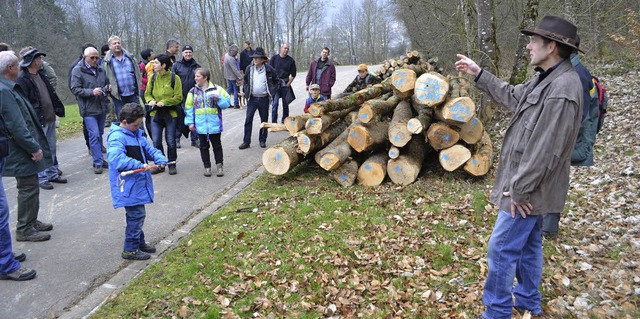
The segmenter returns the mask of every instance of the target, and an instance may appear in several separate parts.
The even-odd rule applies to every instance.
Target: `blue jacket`
[[[154,192],[151,174],[147,171],[132,174],[124,177],[120,177],[120,172],[143,168],[148,160],[152,160],[157,164],[165,164],[168,162],[165,156],[157,149],[150,145],[143,135],[143,130],[139,128],[136,132],[132,132],[114,123],[109,130],[107,142],[107,154],[109,165],[109,174],[112,198],[114,208],[129,206],[142,205],[153,202],[154,196]]]
[[[230,107],[230,96],[221,86],[213,85],[210,81],[208,88],[204,90],[197,86],[192,87],[187,95],[185,106],[185,115],[184,124],[188,126],[195,124],[197,134],[217,134],[223,131],[222,115],[221,110]],[[217,91],[219,95],[218,102],[214,101],[212,93]]]

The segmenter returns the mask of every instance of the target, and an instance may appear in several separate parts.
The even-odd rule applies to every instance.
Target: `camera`
[[[103,96],[107,96],[111,90],[110,89],[109,85],[105,85],[102,89],[101,87],[102,93]]]

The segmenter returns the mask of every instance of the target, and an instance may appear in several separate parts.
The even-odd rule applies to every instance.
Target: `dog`
[[[241,109],[246,108],[247,102],[245,95],[243,91],[243,87],[241,86],[239,86],[239,90],[238,94],[239,104],[238,109]]]

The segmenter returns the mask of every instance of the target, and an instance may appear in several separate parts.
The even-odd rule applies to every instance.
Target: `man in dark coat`
[[[195,86],[195,70],[201,67],[193,57],[193,48],[189,45],[185,45],[182,49],[182,59],[176,62],[173,66],[173,71],[178,77],[179,75],[182,85],[183,99],[181,105],[181,110],[179,110],[177,127],[176,128],[176,148],[181,148],[180,139],[182,134],[189,134],[189,130],[184,124],[184,106],[189,90]],[[198,134],[191,132],[191,146],[195,147],[199,147]]]
[[[330,50],[327,46],[321,52],[320,57],[316,59],[310,64],[306,79],[306,89],[308,90],[310,85],[315,83],[320,85],[321,93],[326,99],[331,99],[331,90],[336,80],[336,72],[335,65],[330,58],[329,60]]]
[[[51,183],[67,183],[66,179],[59,176],[58,166],[56,163],[56,124],[55,126],[56,115],[60,116],[64,116],[64,106],[46,76],[45,72],[42,68],[42,57],[47,55],[34,48],[24,52],[21,62],[19,64],[22,69],[18,78],[17,83],[25,94],[39,118],[39,123],[43,129],[49,145],[54,164],[38,174],[39,184],[42,189],[50,190],[54,188]]]
[[[7,53],[3,53],[4,66],[0,72],[0,103],[2,107],[1,114],[12,137],[9,141],[9,152],[2,175],[15,177],[18,191],[17,201],[18,205],[16,236],[16,241],[45,241],[50,239],[50,235],[43,232],[53,229],[51,224],[38,221],[39,203],[39,194],[38,173],[53,165],[53,161],[47,140],[36,113],[20,88],[15,82],[19,74],[17,59],[11,51],[12,57],[5,57]]]

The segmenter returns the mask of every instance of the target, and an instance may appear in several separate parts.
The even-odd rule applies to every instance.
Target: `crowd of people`
[[[97,175],[108,167],[114,208],[125,207],[126,227],[122,258],[133,260],[149,259],[156,247],[146,241],[142,227],[146,215],[145,204],[153,202],[152,173],[160,173],[168,166],[170,175],[177,174],[176,162],[180,136],[191,137],[192,145],[199,147],[206,177],[213,175],[209,147],[213,149],[217,176],[223,176],[222,109],[239,107],[240,90],[247,101],[243,140],[238,149],[250,148],[254,116],[257,110],[262,122],[267,122],[270,105],[273,123],[278,121],[279,104],[282,99],[282,122],[289,114],[289,104],[294,98],[291,85],[297,74],[296,62],[289,54],[290,46],[283,43],[279,53],[269,58],[264,49],[245,42],[243,52],[234,44],[230,45],[223,61],[227,90],[212,82],[210,70],[202,67],[193,59],[193,46],[182,46],[182,60],[175,61],[180,45],[176,40],[167,40],[165,53],[156,56],[151,49],[142,50],[140,62],[123,48],[120,37],[111,36],[103,58],[95,46],[87,44],[69,72],[69,87],[77,99],[94,171]],[[512,111],[514,115],[504,136],[496,179],[490,199],[500,209],[488,245],[488,271],[483,297],[486,308],[479,319],[511,318],[513,309],[538,316],[542,315],[540,285],[542,274],[542,235],[557,233],[558,217],[564,206],[568,190],[570,165],[592,165],[592,156],[578,157],[575,149],[593,146],[593,130],[583,126],[593,113],[589,103],[590,75],[576,56],[579,43],[576,26],[560,17],[545,16],[534,30],[521,30],[531,38],[527,49],[537,74],[523,84],[511,85],[501,80],[464,55],[457,55],[456,69],[474,77],[476,86]],[[56,116],[64,116],[64,110],[43,59],[46,54],[35,48],[23,48],[20,60],[8,45],[1,44],[0,61],[0,134],[0,172],[16,178],[18,193],[16,241],[47,241],[53,225],[38,220],[39,189],[53,189],[52,183],[67,183],[57,165],[55,130]],[[20,265],[27,255],[12,253],[6,196],[3,187],[0,193],[0,279],[21,281],[35,278],[36,272]],[[332,97],[332,88],[336,80],[335,66],[329,58],[331,49],[324,47],[318,58],[311,62],[305,80],[308,95],[304,111],[312,104]],[[367,65],[361,64],[353,81],[339,96],[351,94],[379,82],[379,78],[369,73]],[[111,98],[116,119],[110,125],[105,151],[102,138]],[[261,128],[257,137],[261,148],[266,147],[267,129]],[[147,137],[141,127],[147,118]],[[163,147],[163,137],[167,147],[166,156]]]

